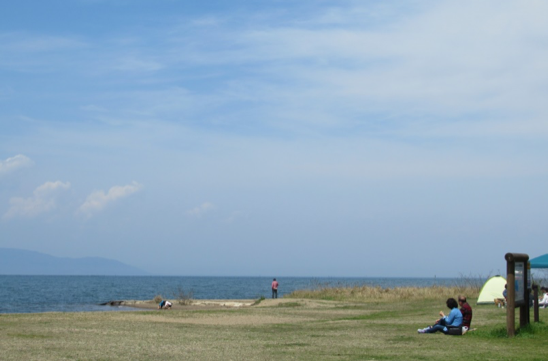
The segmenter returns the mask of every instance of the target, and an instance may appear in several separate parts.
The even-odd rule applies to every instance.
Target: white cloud
[[[187,215],[195,217],[200,217],[206,213],[216,209],[217,208],[214,204],[207,202],[204,203],[186,212]]]
[[[106,207],[110,203],[122,198],[126,197],[142,189],[144,187],[135,181],[130,184],[123,186],[115,186],[111,187],[107,193],[102,190],[93,192],[89,195],[84,203],[79,207],[79,211],[90,216],[94,213],[99,211]]]
[[[10,199],[11,208],[4,214],[4,219],[7,219],[19,216],[22,217],[33,217],[39,214],[54,210],[57,206],[57,198],[62,190],[63,191],[71,187],[69,182],[64,183],[60,181],[48,182],[36,188],[33,193],[33,196],[28,198],[21,198],[15,197]]]
[[[0,161],[0,176],[7,174],[16,170],[20,168],[32,165],[33,163],[31,159],[23,155],[20,154],[13,157],[7,159],[3,161]]]

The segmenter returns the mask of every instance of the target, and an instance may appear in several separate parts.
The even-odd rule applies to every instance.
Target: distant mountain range
[[[18,249],[4,248],[0,248],[0,275],[118,275],[122,276],[131,275],[148,275],[148,273],[135,267],[127,265],[119,261],[96,257],[74,258],[67,258],[57,257],[38,252]]]

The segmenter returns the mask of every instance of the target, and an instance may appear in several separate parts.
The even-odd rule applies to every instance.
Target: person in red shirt
[[[472,311],[471,307],[467,302],[467,300],[465,296],[459,295],[458,297],[458,301],[461,308],[460,309],[461,312],[463,317],[462,330],[462,334],[464,334],[470,329],[470,325],[472,320]]]
[[[277,278],[274,278],[272,284],[272,298],[277,298],[277,293],[279,284],[278,283],[276,279]]]

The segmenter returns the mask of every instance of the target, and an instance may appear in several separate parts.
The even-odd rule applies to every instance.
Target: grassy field
[[[478,329],[463,336],[446,336],[442,334],[417,334],[417,328],[433,323],[444,304],[450,290],[439,289],[431,294],[421,296],[414,294],[407,299],[398,299],[395,292],[384,298],[367,297],[349,296],[352,290],[331,292],[308,293],[276,300],[264,300],[255,306],[236,309],[223,308],[202,310],[190,308],[183,308],[166,311],[153,310],[125,312],[12,314],[0,314],[0,360],[296,360],[498,360],[547,360],[545,346],[548,339],[548,310],[540,309],[541,321],[509,340],[505,335],[505,310],[490,306],[475,306],[474,299],[470,300],[474,310],[473,326]]]

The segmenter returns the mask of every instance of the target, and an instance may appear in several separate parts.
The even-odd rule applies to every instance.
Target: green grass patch
[[[531,323],[523,327],[518,328],[515,333],[515,338],[529,338],[533,339],[540,338],[544,338],[548,339],[548,326],[543,322],[538,323]],[[485,331],[481,330],[472,332],[471,335],[478,337],[500,339],[508,339],[507,330],[506,326],[501,326],[486,330]]]

